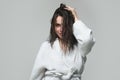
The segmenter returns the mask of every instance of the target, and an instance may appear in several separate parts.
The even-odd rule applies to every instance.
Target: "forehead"
[[[56,23],[60,23],[59,24],[63,23],[63,17],[62,16],[58,16],[56,19]]]

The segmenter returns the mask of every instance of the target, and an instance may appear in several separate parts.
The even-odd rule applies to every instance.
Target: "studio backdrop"
[[[59,7],[60,3],[64,3],[71,6],[75,8],[78,13],[79,19],[81,19],[87,26],[93,30],[93,33],[96,40],[96,43],[93,48],[91,52],[89,53],[86,64],[85,69],[82,76],[82,80],[120,80],[120,46],[119,48],[120,42],[120,35],[119,37],[120,31],[120,4],[119,6],[120,1],[118,0],[0,0],[0,80],[29,80],[33,66],[35,58],[38,52],[41,43],[49,37],[50,23],[54,10]]]

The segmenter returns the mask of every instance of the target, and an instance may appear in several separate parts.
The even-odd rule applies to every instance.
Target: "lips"
[[[62,33],[60,33],[58,34],[62,36]]]

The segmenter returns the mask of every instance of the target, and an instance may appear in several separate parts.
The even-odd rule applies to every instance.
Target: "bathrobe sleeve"
[[[73,25],[73,32],[75,36],[78,41],[79,45],[80,43],[80,48],[82,56],[85,57],[91,50],[95,42],[95,38],[94,40],[92,33],[92,30],[87,27],[81,20],[79,20],[75,21],[75,23]]]
[[[43,77],[46,69],[45,66],[45,62],[44,61],[45,57],[44,54],[46,47],[45,49],[45,44],[42,44],[36,57],[32,71],[31,75],[29,80],[42,80]]]

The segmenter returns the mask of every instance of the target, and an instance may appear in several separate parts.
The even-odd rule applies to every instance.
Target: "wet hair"
[[[73,23],[75,22],[74,15],[73,17],[72,12],[65,9],[66,7],[66,5],[61,3],[59,8],[56,9],[51,20],[51,24],[50,35],[49,39],[51,46],[52,46],[57,37],[58,38],[59,38],[55,31],[56,20],[58,16],[61,16],[63,19],[63,27],[62,32],[63,30],[62,35],[62,40],[61,38],[62,43],[65,47],[67,49],[64,49],[68,51],[69,49],[69,51],[74,49],[75,45],[76,47],[78,43],[73,33]],[[66,52],[65,50],[64,52]]]

